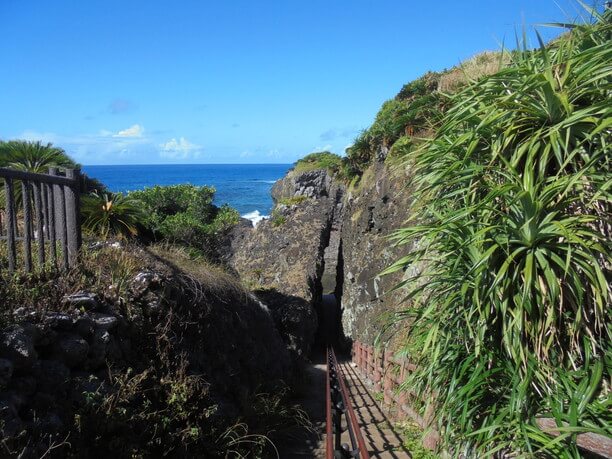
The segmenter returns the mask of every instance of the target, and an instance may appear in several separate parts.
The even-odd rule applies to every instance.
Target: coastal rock
[[[301,172],[290,171],[285,177],[274,184],[271,191],[272,197],[275,203],[285,198],[289,198],[299,196],[316,199],[330,196],[333,180],[327,171],[323,169],[318,169],[300,173]]]
[[[303,196],[311,198],[290,206],[276,205],[271,219],[262,221],[256,228],[243,228],[234,232],[226,256],[226,262],[258,296],[270,309],[287,347],[295,357],[307,356],[313,343],[317,326],[316,306],[321,302],[322,292],[321,278],[324,268],[324,253],[329,241],[332,222],[342,195],[341,187],[335,183],[325,170],[316,170],[298,174],[291,172],[274,186],[273,195],[275,200]]]

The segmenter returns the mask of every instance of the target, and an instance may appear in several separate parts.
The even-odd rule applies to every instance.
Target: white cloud
[[[271,151],[270,149],[266,155],[269,159],[270,158],[277,160],[281,159],[283,156],[283,154],[277,149],[272,149]]]
[[[173,138],[166,142],[160,145],[160,156],[175,159],[180,159],[195,158],[200,156],[202,152],[202,147],[190,142],[185,137],[180,137],[179,139]]]
[[[134,125],[126,129],[120,131],[116,134],[113,135],[113,137],[128,138],[138,138],[142,137],[144,132],[144,128],[138,124],[134,124]]]
[[[315,147],[312,151],[313,152],[318,152],[331,151],[333,150],[333,146],[330,144],[325,144],[327,145]]]
[[[241,158],[249,158],[254,156],[255,154],[253,152],[246,150],[248,151],[243,151],[240,155]]]

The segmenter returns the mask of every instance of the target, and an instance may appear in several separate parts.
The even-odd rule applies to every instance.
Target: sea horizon
[[[112,192],[130,192],[157,185],[164,186],[182,184],[190,184],[200,186],[213,186],[216,190],[214,203],[219,206],[227,204],[238,210],[241,216],[256,223],[270,215],[273,205],[270,192],[273,184],[284,176],[293,164],[281,163],[225,164],[219,163],[209,164],[173,164],[83,165],[82,169],[87,175],[100,181]]]

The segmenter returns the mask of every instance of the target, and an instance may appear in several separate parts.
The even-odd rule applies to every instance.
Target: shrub
[[[436,91],[440,75],[441,74],[430,72],[422,77],[404,86],[396,97],[385,102],[377,114],[373,124],[367,129],[362,131],[347,150],[347,158],[343,174],[350,179],[356,175],[361,175],[372,162],[378,151],[384,148],[391,148],[397,140],[404,136],[412,136],[416,133],[434,128],[440,124],[441,115],[446,106],[446,99]]]
[[[151,227],[162,223],[158,219],[181,213],[189,213],[203,223],[209,222],[215,211],[215,207],[212,203],[215,191],[214,187],[204,186],[196,186],[188,184],[179,184],[181,185],[163,186],[153,186],[140,191],[136,191],[130,192],[130,196],[143,202],[147,207],[151,214]]]
[[[611,11],[596,25],[580,26],[548,48],[517,52],[511,65],[496,75],[487,77],[452,97],[452,106],[435,138],[411,154],[421,206],[410,226],[397,232],[396,237],[401,244],[414,244],[417,248],[387,272],[418,265],[424,273],[405,282],[412,302],[402,313],[412,321],[406,349],[419,367],[405,384],[435,405],[439,428],[450,451],[457,455],[483,457],[505,452],[548,457],[581,457],[575,441],[577,432],[595,432],[609,437],[610,333],[606,325],[610,323],[609,247],[610,157],[609,63],[612,58],[609,37]],[[553,418],[561,435],[554,441],[536,425],[537,417]],[[430,399],[432,387],[436,390],[435,400]]]
[[[184,184],[169,186],[156,186],[132,192],[128,195],[144,203],[148,216],[143,224],[155,238],[188,245],[207,250],[215,247],[217,236],[224,232],[239,221],[240,216],[236,210],[226,205],[219,208],[212,203],[215,191],[213,187]]]
[[[311,153],[296,162],[294,170],[298,172],[302,172],[319,169],[326,169],[333,175],[334,175],[341,171],[342,165],[342,159],[339,155],[326,151],[320,152]]]

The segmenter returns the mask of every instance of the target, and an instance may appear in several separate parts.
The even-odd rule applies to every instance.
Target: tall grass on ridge
[[[402,283],[409,293],[403,315],[411,329],[405,350],[420,368],[407,383],[436,406],[437,420],[446,447],[454,456],[481,457],[509,452],[531,457],[580,457],[575,435],[586,431],[611,436],[610,375],[612,352],[609,327],[611,306],[610,269],[612,258],[608,222],[612,221],[611,206],[612,77],[611,14],[609,10],[592,24],[578,26],[551,45],[532,51],[525,49],[514,52],[510,66],[450,97],[451,107],[435,137],[407,157],[418,180],[418,200],[422,204],[412,221],[394,235],[399,244],[414,244],[415,250],[386,271],[396,271],[412,265],[423,268],[421,275]],[[557,439],[538,428],[537,418],[553,418],[561,434]]]

